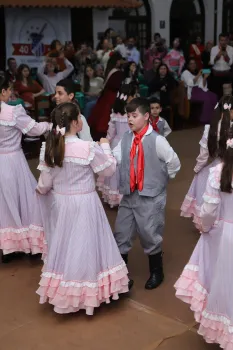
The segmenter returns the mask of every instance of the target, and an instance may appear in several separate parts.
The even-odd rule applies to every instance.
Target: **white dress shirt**
[[[44,73],[44,72],[46,64],[44,61],[43,65],[38,68],[38,72],[37,73],[38,77],[42,84],[45,91],[48,93],[54,94],[55,92],[57,83],[61,80],[67,78],[74,69],[74,67],[72,63],[66,59],[64,60],[66,67],[67,68],[63,71],[58,73],[53,76],[49,76],[45,74]]]
[[[156,139],[155,150],[157,153],[158,158],[162,161],[166,163],[168,172],[169,178],[175,178],[175,177],[181,166],[180,161],[177,155],[166,139],[166,138],[160,135],[158,135]],[[121,162],[121,140],[116,147],[112,150],[113,154],[113,155],[116,159],[118,164],[122,163]],[[142,143],[143,141],[145,136],[150,134],[153,130],[152,126],[150,124],[149,127],[145,135],[142,139]],[[134,139],[134,135],[132,141],[132,143]]]
[[[210,64],[213,65],[213,69],[216,71],[229,71],[233,62],[233,49],[231,46],[227,46],[226,49],[226,51],[229,57],[229,62],[226,62],[223,56],[221,56],[221,58],[215,62],[215,59],[218,54],[220,50],[219,46],[217,45],[211,49],[211,53]]]
[[[201,75],[199,78],[194,85],[195,74],[194,76],[190,71],[186,70],[182,73],[181,77],[181,81],[183,81],[185,86],[187,89],[187,94],[189,101],[191,98],[191,96],[193,87],[198,87],[204,91],[204,92],[208,92],[207,81],[205,87],[203,83],[203,78]]]
[[[84,141],[93,141],[93,140],[90,133],[90,128],[87,122],[85,117],[81,114],[81,119],[83,124],[82,129],[78,134],[79,138]]]

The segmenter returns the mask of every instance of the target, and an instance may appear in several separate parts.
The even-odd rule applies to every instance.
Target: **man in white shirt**
[[[56,104],[58,105],[62,103],[71,102],[75,102],[74,97],[75,99],[75,83],[70,79],[63,79],[58,82],[56,86],[55,97]],[[90,129],[85,117],[81,114],[81,117],[83,124],[82,130],[78,133],[79,138],[85,141],[93,141],[90,133]]]
[[[38,69],[37,75],[43,86],[43,87],[47,93],[54,94],[55,92],[57,82],[68,77],[72,72],[74,69],[74,67],[72,63],[66,59],[64,59],[65,65],[66,65],[66,69],[65,70],[61,72],[55,73],[56,65],[56,58],[47,58],[45,62]],[[47,73],[47,74],[44,73],[46,67]]]
[[[212,69],[213,73],[213,77],[211,85],[211,90],[217,94],[219,98],[223,95],[223,84],[227,84],[231,83],[232,76],[230,71],[233,63],[233,49],[231,46],[227,45],[228,41],[228,36],[223,33],[219,35],[219,44],[212,48],[210,62],[213,67]]]

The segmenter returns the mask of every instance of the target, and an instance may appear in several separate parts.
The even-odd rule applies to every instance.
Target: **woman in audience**
[[[105,73],[105,80],[103,90],[97,102],[92,111],[88,121],[92,131],[92,136],[95,141],[99,141],[102,136],[106,136],[108,125],[110,119],[111,109],[114,102],[117,94],[124,78],[123,72],[120,69],[122,62],[122,56],[117,52],[112,53],[107,66]]]
[[[137,66],[135,62],[131,61],[126,64],[125,71],[125,79],[124,83],[127,84],[132,83],[137,84],[138,82],[138,76],[139,66]]]
[[[182,74],[181,78],[185,85],[187,89],[187,93],[188,99],[194,102],[201,102],[203,105],[201,114],[199,118],[200,122],[205,124],[210,122],[213,116],[214,108],[218,101],[217,95],[212,92],[208,90],[207,82],[208,74],[202,74],[202,70],[198,71],[196,63],[194,59],[190,59],[188,63],[187,68]]]
[[[185,60],[183,52],[180,47],[180,40],[181,39],[177,38],[173,41],[173,45],[172,49],[170,49],[168,53],[165,57],[163,61],[166,63],[169,69],[174,75],[174,76],[176,79],[180,79],[181,73],[185,63]]]
[[[19,97],[23,99],[25,103],[26,102],[30,104],[33,109],[34,107],[34,99],[39,96],[44,94],[45,91],[40,84],[31,78],[30,74],[30,70],[29,66],[25,64],[21,64],[18,69],[16,82],[14,84],[14,90],[18,93]]]
[[[204,50],[204,45],[202,44],[202,40],[200,36],[197,36],[195,41],[196,42],[192,44],[191,43],[189,52],[190,58],[194,58],[196,62],[198,70],[201,70],[203,67],[202,58],[202,54]]]
[[[109,41],[108,39],[103,39],[100,45],[101,49],[100,48],[97,52],[97,58],[100,64],[102,64],[104,67],[104,69],[105,71],[110,57],[110,53],[112,52],[112,45]]]
[[[86,104],[85,106],[84,115],[88,120],[91,111],[93,107],[94,107],[103,88],[104,80],[101,78],[96,76],[94,70],[89,64],[85,69],[84,80],[83,78],[82,84],[82,88],[85,95]]]
[[[178,84],[174,77],[173,76],[169,71],[167,65],[162,63],[159,67],[158,70],[156,77],[150,82],[149,87],[149,96],[154,95],[158,98],[160,99],[161,105],[163,107],[171,106],[170,105],[171,92],[176,88]]]

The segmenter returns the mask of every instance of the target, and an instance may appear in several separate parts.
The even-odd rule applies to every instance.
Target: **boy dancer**
[[[150,122],[154,130],[164,137],[167,137],[171,132],[172,131],[166,120],[164,118],[160,117],[162,110],[161,104],[159,100],[155,98],[151,98],[149,101],[150,105]]]
[[[75,102],[75,97],[76,87],[74,82],[70,79],[63,79],[58,82],[56,86],[55,97],[56,106],[62,103],[71,102]],[[83,125],[82,129],[78,134],[79,138],[83,140],[84,141],[93,141],[90,132],[90,128],[87,122],[85,117],[81,114],[81,117]]]
[[[145,289],[153,289],[159,286],[164,279],[162,259],[162,238],[164,226],[164,216],[166,200],[166,189],[169,178],[174,178],[180,167],[180,162],[178,157],[164,137],[155,132],[149,123],[150,111],[150,106],[147,100],[142,98],[135,98],[125,107],[128,115],[128,123],[131,131],[125,133],[118,145],[112,152],[120,165],[120,192],[123,196],[119,208],[115,226],[115,238],[126,265],[128,261],[128,253],[132,246],[132,240],[135,230],[138,231],[142,247],[149,258],[150,277],[145,285]],[[129,287],[133,286],[133,282],[131,279]]]

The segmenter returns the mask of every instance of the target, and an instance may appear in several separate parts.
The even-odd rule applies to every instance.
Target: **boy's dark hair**
[[[68,94],[74,93],[72,94],[76,95],[75,94],[77,90],[76,84],[74,83],[72,79],[67,79],[69,78],[61,80],[56,84],[56,86],[60,86],[64,88],[64,89],[67,93]]]
[[[11,61],[15,61],[15,58],[11,57],[7,59],[7,63],[8,67]]]
[[[161,101],[157,98],[155,97],[153,97],[149,99],[149,103],[150,105],[153,104],[159,104],[161,108],[162,106],[161,105]]]
[[[149,113],[150,113],[150,106],[149,101],[145,98],[139,97],[134,99],[126,105],[126,111],[127,113],[131,113],[136,111],[136,109],[138,109],[140,113],[144,115],[144,114]]]

